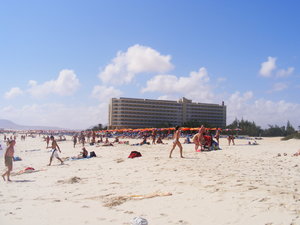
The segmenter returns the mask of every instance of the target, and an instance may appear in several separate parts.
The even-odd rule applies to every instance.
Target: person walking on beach
[[[13,168],[13,162],[14,150],[15,142],[16,144],[15,140],[11,140],[11,142],[10,140],[6,149],[4,157],[5,159],[5,165],[7,168],[7,170],[2,176],[5,182],[5,176],[7,176],[7,180],[10,181],[11,181],[10,178],[10,174]]]
[[[182,146],[179,140],[180,136],[180,126],[176,126],[175,128],[175,132],[174,136],[173,145],[172,149],[170,151],[169,158],[173,158],[171,157],[173,150],[174,150],[176,146],[178,146],[180,150],[180,157],[183,158],[184,158],[182,154]]]
[[[56,141],[55,141],[53,136],[51,136],[50,139],[52,142],[51,146],[52,150],[52,152],[50,158],[50,163],[47,165],[50,166],[51,164],[54,156],[55,157],[61,162],[62,165],[63,163],[63,162],[61,158],[59,156],[57,151],[59,151],[61,153],[60,147],[58,145]]]

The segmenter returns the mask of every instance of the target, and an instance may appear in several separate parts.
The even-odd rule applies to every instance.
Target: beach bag
[[[131,222],[132,225],[148,225],[148,221],[145,219],[141,217],[135,217]]]
[[[90,157],[96,157],[96,155],[94,151],[91,151],[90,153]]]
[[[132,151],[128,157],[129,158],[141,157],[142,156],[140,152],[136,151]]]

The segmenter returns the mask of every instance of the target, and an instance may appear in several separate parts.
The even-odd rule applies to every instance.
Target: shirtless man
[[[10,140],[6,149],[4,157],[5,157],[5,165],[7,168],[7,170],[2,176],[5,182],[5,176],[7,176],[7,180],[10,181],[11,181],[10,178],[10,172],[12,171],[13,167],[13,162],[14,150],[15,142],[16,144],[15,140],[11,140],[11,142]]]
[[[58,156],[58,152],[56,151],[59,151],[61,153],[60,147],[58,145],[56,141],[55,141],[53,136],[51,136],[50,139],[52,142],[51,146],[52,150],[51,156],[50,159],[50,163],[47,165],[50,166],[51,164],[54,156],[55,157],[61,162],[62,165],[63,163],[62,159]]]
[[[180,149],[180,157],[183,158],[184,158],[182,154],[182,146],[179,140],[180,136],[180,127],[178,126],[176,126],[175,131],[173,143],[173,146],[171,150],[170,151],[169,158],[173,158],[171,156],[173,151],[177,145]]]

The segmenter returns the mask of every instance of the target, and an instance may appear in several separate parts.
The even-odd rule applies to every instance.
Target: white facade
[[[126,98],[112,98],[109,107],[109,129],[128,128],[148,128],[162,126],[165,124],[171,124],[172,126],[181,125],[185,122],[192,121],[196,121],[205,122],[213,126],[222,128],[226,126],[226,107],[223,102],[222,105],[202,103],[194,103],[190,100],[183,98],[177,101],[161,100]]]

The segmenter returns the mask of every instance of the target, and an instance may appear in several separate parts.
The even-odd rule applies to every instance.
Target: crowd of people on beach
[[[141,132],[133,134],[131,133],[124,134],[114,137],[114,141],[110,142],[108,139],[114,136],[111,134],[96,134],[96,132],[84,132],[76,133],[72,136],[73,148],[75,148],[78,144],[82,145],[82,151],[76,158],[88,158],[88,152],[85,147],[86,144],[92,145],[103,146],[114,146],[115,143],[129,144],[129,141],[120,142],[120,137],[125,138],[142,138],[142,142],[132,145],[159,144],[165,144],[162,139],[169,139],[173,137],[173,142],[172,147],[169,154],[169,158],[172,158],[172,154],[177,145],[179,148],[180,157],[184,159],[183,153],[183,149],[182,145],[180,141],[181,135],[181,128],[177,126],[173,135],[172,136],[171,132],[158,134],[155,128],[150,134]],[[210,150],[213,144],[219,145],[220,130],[217,131],[214,137],[216,138],[217,142],[214,141],[211,134],[207,136],[205,127],[201,126],[198,133],[195,134],[193,138],[192,137],[193,142],[190,142],[189,136],[187,136],[188,142],[184,143],[195,143],[195,151],[202,151],[206,148]],[[17,136],[12,134],[9,138],[4,134],[4,142],[6,142],[7,146],[5,150],[4,159],[7,170],[2,176],[5,181],[5,176],[9,182],[10,180],[10,174],[13,168],[14,148],[16,141]],[[43,138],[46,143],[46,149],[51,148],[51,153],[50,158],[48,166],[52,165],[53,157],[60,161],[61,164],[65,164],[63,160],[58,154],[62,152],[57,142],[66,140],[65,136],[61,135],[55,140],[54,135],[43,136]],[[21,140],[25,141],[27,134],[21,134]],[[152,141],[148,141],[149,138]],[[232,141],[234,145],[234,141],[232,140]]]
[[[180,126],[176,126],[173,135],[170,131],[166,133],[159,133],[155,128],[151,133],[147,132],[129,133],[113,134],[109,133],[103,134],[96,133],[95,131],[89,132],[83,132],[72,134],[73,149],[78,145],[82,145],[82,150],[79,155],[71,158],[74,159],[83,159],[89,157],[89,153],[85,147],[87,145],[98,147],[101,146],[114,146],[114,144],[129,144],[129,141],[120,141],[120,138],[132,139],[141,138],[141,142],[131,145],[136,146],[146,145],[165,144],[162,139],[173,139],[172,145],[169,154],[169,158],[172,158],[172,154],[177,146],[179,149],[179,154],[181,158],[184,158],[183,153],[183,147],[180,141],[180,138],[185,137],[184,144],[194,144],[194,148],[196,152],[215,150],[221,149],[219,145],[220,144],[219,140],[221,135],[221,129],[216,129],[215,133],[213,134],[202,125],[194,135],[190,134],[181,135],[183,134]],[[4,156],[4,161],[7,168],[6,172],[2,174],[3,180],[11,181],[10,178],[10,174],[13,168],[14,151],[14,147],[16,143],[17,136],[15,134],[8,137],[4,133],[4,142],[6,142],[6,146]],[[48,166],[52,165],[53,158],[59,160],[61,164],[65,164],[63,160],[59,155],[61,150],[57,142],[67,140],[63,135],[59,135],[56,140],[53,135],[42,136],[46,144],[46,149],[51,148],[51,153]],[[234,140],[235,136],[231,134],[227,136],[228,145],[235,144]],[[21,135],[21,140],[25,141],[27,135]],[[253,143],[249,140],[248,144],[255,145],[259,144],[255,141]],[[300,156],[300,150],[293,155],[294,156]],[[109,138],[114,138],[114,141],[109,141]]]

